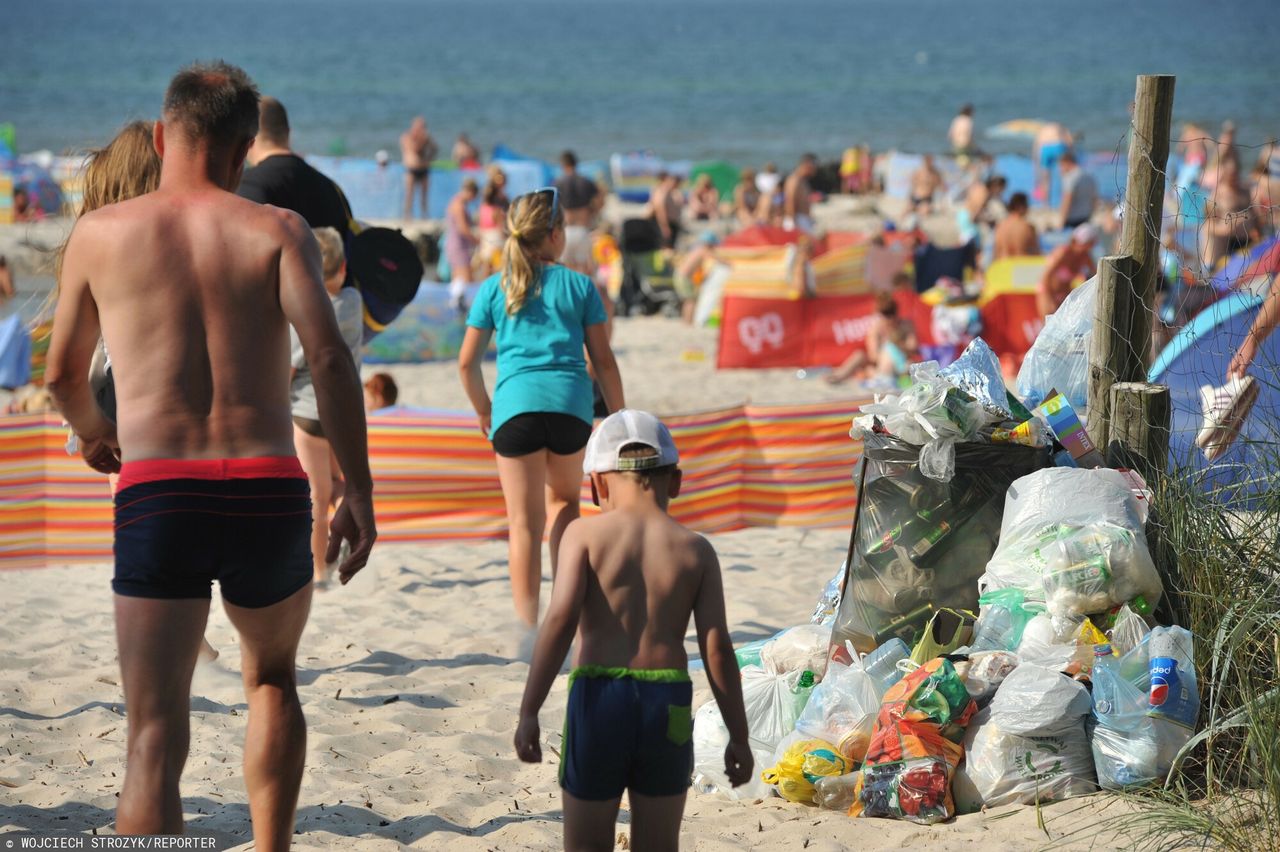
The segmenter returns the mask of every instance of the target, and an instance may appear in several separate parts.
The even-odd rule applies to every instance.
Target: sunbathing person
[[[854,350],[846,360],[828,375],[827,382],[837,384],[855,376],[892,380],[907,373],[911,360],[918,356],[918,343],[913,322],[899,316],[898,306],[891,293],[878,293],[875,319],[865,338],[863,346]]]

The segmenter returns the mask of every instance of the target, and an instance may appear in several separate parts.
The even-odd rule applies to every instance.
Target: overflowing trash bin
[[[1058,393],[1029,413],[1005,390],[994,355],[977,339],[951,368],[917,365],[910,388],[865,407],[852,428],[865,447],[855,475],[859,498],[847,557],[819,597],[811,622],[740,650],[752,745],[761,772],[749,789],[859,817],[885,817],[927,824],[986,806],[1054,801],[1106,789],[1128,789],[1162,782],[1176,765],[1198,722],[1199,696],[1192,635],[1182,627],[1155,625],[1153,611],[1165,590],[1147,547],[1145,527],[1151,495],[1140,475],[1102,468],[1082,427]],[[725,739],[697,750],[699,778],[711,778]],[[721,732],[695,732],[695,744]]]

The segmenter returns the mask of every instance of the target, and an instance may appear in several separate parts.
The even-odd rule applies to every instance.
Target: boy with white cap
[[[564,533],[551,601],[535,647],[515,738],[516,754],[525,762],[541,762],[538,715],[575,635],[580,633],[577,665],[571,674],[560,769],[567,849],[612,849],[621,794],[629,791],[633,849],[677,850],[680,824],[692,768],[692,692],[683,640],[692,614],[710,685],[731,737],[725,753],[726,774],[735,787],[749,780],[753,767],[738,669],[727,627],[719,562],[711,544],[667,515],[667,502],[678,494],[681,482],[677,451],[668,429],[650,413],[623,409],[604,420],[588,442],[584,463],[601,515],[574,521]]]

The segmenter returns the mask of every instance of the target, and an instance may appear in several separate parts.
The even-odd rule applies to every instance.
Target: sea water
[[[915,151],[944,151],[949,120],[964,101],[976,104],[980,143],[1000,151],[1027,152],[1029,140],[986,140],[981,129],[1015,118],[1057,119],[1082,132],[1093,151],[1122,145],[1137,73],[1177,73],[1176,116],[1216,128],[1224,118],[1238,120],[1240,142],[1259,144],[1280,133],[1280,100],[1273,96],[1278,63],[1271,48],[1280,36],[1273,0],[1163,0],[1159,4],[1082,0],[1061,7],[1011,0],[600,0],[18,0],[5,4],[5,46],[0,52],[0,120],[16,123],[19,150],[65,150],[103,143],[128,118],[156,118],[166,82],[176,69],[195,59],[222,58],[240,65],[289,108],[296,147],[309,154],[346,153],[367,158],[382,148],[398,158],[397,136],[417,113],[426,116],[446,155],[456,134],[466,130],[483,150],[499,142],[546,160],[571,146],[585,159],[602,159],[615,152],[648,149],[667,159],[722,158],[744,166],[775,159],[784,170],[807,148],[832,158],[853,143]]]

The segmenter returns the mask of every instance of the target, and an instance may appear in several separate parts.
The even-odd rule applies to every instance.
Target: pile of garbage
[[[1200,708],[1191,634],[1179,626],[1157,626],[1153,616],[1164,591],[1144,535],[1151,494],[1136,472],[1105,469],[1067,399],[1053,391],[1031,412],[1005,390],[996,357],[979,338],[952,366],[917,365],[910,388],[864,407],[853,429],[866,448],[856,474],[860,497],[848,557],[822,595],[811,622],[737,650],[758,779],[734,790],[723,776],[722,757],[728,735],[713,701],[698,710],[695,726],[695,789],[748,800],[776,794],[794,802],[864,815],[933,823],[989,805],[1043,802],[1164,782],[1193,734]]]

